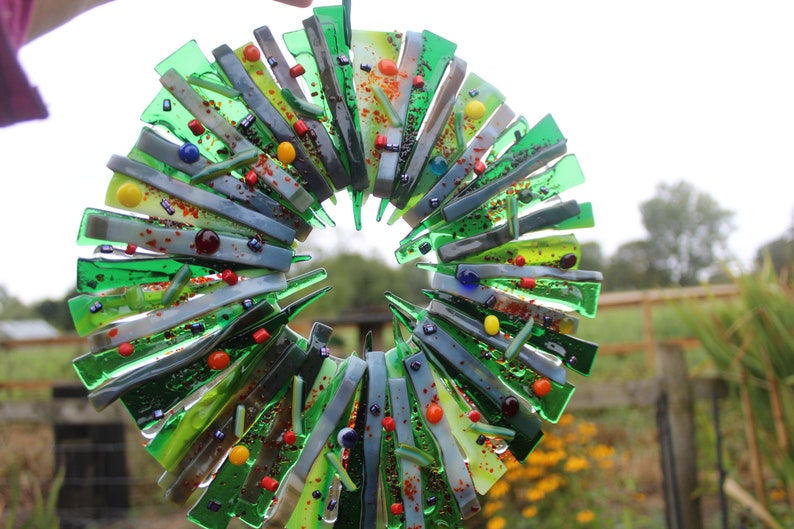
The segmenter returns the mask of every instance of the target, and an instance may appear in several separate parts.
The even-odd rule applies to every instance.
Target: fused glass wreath
[[[87,336],[90,351],[73,362],[98,410],[120,399],[142,432],[147,450],[166,470],[159,482],[167,498],[181,505],[203,486],[203,493],[187,515],[199,526],[219,529],[235,516],[254,527],[456,527],[479,510],[478,499],[503,475],[507,458],[523,461],[542,438],[541,421],[556,422],[574,391],[566,371],[589,375],[598,346],[574,337],[579,316],[594,317],[602,274],[578,269],[580,249],[572,230],[593,225],[590,205],[561,200],[560,193],[584,181],[579,166],[551,115],[532,126],[507,106],[501,93],[454,55],[456,45],[428,31],[407,33],[350,30],[346,6],[316,8],[300,29],[283,35],[289,60],[266,26],[253,31],[256,43],[215,48],[213,63],[191,41],[157,66],[163,87],[141,116],[146,125],[128,156],[112,156],[106,204],[114,210],[85,210],[78,243],[96,246],[95,256],[78,260],[78,296],[69,302],[78,333]],[[407,222],[411,230],[394,253],[400,264],[420,259],[432,277],[423,308],[384,293],[393,314],[394,349],[374,352],[368,340],[361,353],[331,354],[328,343],[332,328],[316,322],[306,338],[288,327],[299,311],[330,290],[327,286],[291,303],[283,300],[325,279],[324,269],[290,277],[291,264],[309,259],[297,250],[313,229],[335,226],[322,205],[342,189],[349,192],[358,229],[364,200],[379,200],[378,220]]]

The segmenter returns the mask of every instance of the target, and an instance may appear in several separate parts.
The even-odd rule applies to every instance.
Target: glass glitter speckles
[[[161,87],[141,117],[146,124],[127,156],[112,155],[105,204],[110,210],[86,209],[77,243],[96,247],[93,257],[77,260],[77,295],[69,303],[78,333],[86,337],[89,351],[73,362],[97,410],[120,400],[142,433],[146,449],[165,471],[159,482],[169,500],[180,505],[198,496],[187,517],[202,528],[224,529],[233,517],[253,527],[354,529],[382,524],[389,528],[456,527],[480,511],[478,494],[486,494],[506,471],[505,458],[524,460],[543,437],[542,423],[557,421],[574,391],[568,373],[590,374],[598,346],[574,336],[580,318],[595,316],[602,275],[578,268],[582,252],[573,231],[593,225],[590,204],[561,198],[563,193],[583,182],[583,173],[553,118],[546,116],[533,125],[506,105],[504,95],[455,56],[455,44],[429,31],[353,31],[344,5],[316,8],[300,29],[284,34],[285,53],[267,26],[254,29],[252,41],[214,47],[209,59],[192,40],[157,65]],[[351,195],[355,226],[363,230],[362,206],[369,197],[380,199],[376,220],[404,221],[410,231],[395,252],[399,264],[421,258],[430,274],[427,305],[420,308],[386,292],[393,319],[394,348],[377,352],[366,339],[360,354],[335,353],[329,346],[332,328],[314,322],[308,337],[295,332],[290,323],[302,309],[330,291],[328,286],[297,298],[292,296],[327,278],[322,268],[293,278],[292,264],[310,257],[296,253],[313,230],[336,225],[323,208],[337,191]]]

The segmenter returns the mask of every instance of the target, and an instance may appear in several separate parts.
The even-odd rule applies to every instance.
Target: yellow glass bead
[[[137,206],[141,201],[143,197],[143,193],[139,186],[131,182],[128,182],[121,185],[117,190],[116,197],[120,204],[126,207],[131,208]]]
[[[485,332],[490,336],[494,336],[498,334],[500,329],[500,321],[495,315],[489,315],[484,318],[483,324]]]
[[[228,459],[231,464],[236,466],[240,466],[246,463],[248,459],[250,454],[249,450],[246,446],[238,445],[233,447],[229,454]]]
[[[564,318],[559,321],[558,327],[558,331],[563,334],[571,334],[574,330],[574,320],[570,318]]]
[[[296,156],[296,151],[294,146],[289,142],[281,142],[277,148],[277,157],[282,163],[287,164],[291,164],[295,160]]]
[[[481,118],[485,115],[486,109],[485,105],[481,101],[477,100],[473,100],[466,104],[465,109],[465,115],[471,119],[476,120]]]

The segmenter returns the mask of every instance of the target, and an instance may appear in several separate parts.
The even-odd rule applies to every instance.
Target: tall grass
[[[734,279],[740,291],[739,297],[734,303],[685,304],[682,313],[717,368],[730,384],[735,406],[743,411],[745,427],[747,431],[748,461],[752,477],[753,498],[733,490],[753,510],[771,527],[791,527],[794,522],[794,398],[794,294],[791,281],[776,276],[768,262],[764,267],[755,273],[738,276]],[[733,468],[734,475],[740,470]]]

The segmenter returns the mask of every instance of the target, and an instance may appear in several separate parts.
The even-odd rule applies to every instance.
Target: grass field
[[[572,515],[568,503],[575,496],[584,511],[592,510],[595,520],[583,523],[592,527],[651,528],[664,527],[664,520],[659,453],[653,409],[602,410],[576,418],[576,424],[593,424],[590,443],[613,450],[609,465],[595,466],[578,476],[581,481],[568,480],[567,485],[541,501],[547,502],[545,521],[528,517],[529,512],[513,505],[521,527],[567,527]],[[9,506],[13,471],[23,499],[21,507],[29,509],[37,488],[45,490],[54,473],[52,427],[34,423],[9,425],[0,431],[0,443],[5,447],[0,463],[0,510]],[[139,445],[141,438],[131,429],[128,434],[127,457],[132,483],[131,496],[132,508],[129,520],[97,526],[118,529],[147,525],[151,529],[162,527],[177,528],[194,526],[183,521],[184,509],[166,505],[156,484],[160,469]],[[70,364],[73,358],[83,353],[82,348],[69,346],[65,348],[41,348],[1,350],[4,368],[0,373],[0,381],[78,380]],[[697,404],[698,438],[703,509],[708,529],[720,527],[716,497],[715,441],[710,402]],[[601,310],[596,320],[580,322],[579,336],[603,345],[642,341],[644,337],[641,311],[631,308]],[[656,375],[643,351],[622,355],[601,355],[591,378],[600,381],[651,378]],[[659,340],[688,337],[692,334],[673,306],[657,306],[653,313],[654,336]],[[723,420],[728,462],[732,467],[742,468],[743,435],[738,410],[723,409]],[[335,331],[334,352],[362,349],[355,328],[343,328]],[[37,389],[0,389],[0,400],[47,399],[50,392],[46,387]],[[687,351],[690,368],[695,373],[709,371],[709,366],[701,350]],[[469,526],[495,528],[484,517],[478,517]],[[566,431],[550,426],[548,432],[562,436]]]

